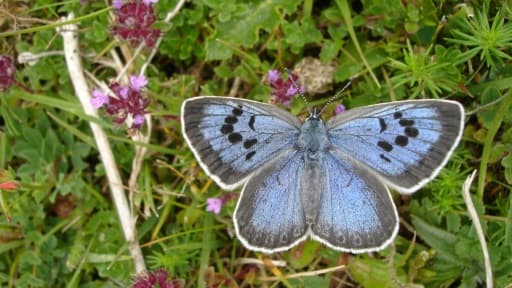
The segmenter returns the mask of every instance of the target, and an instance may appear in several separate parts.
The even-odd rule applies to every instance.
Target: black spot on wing
[[[406,136],[414,138],[417,137],[419,134],[419,132],[417,128],[413,127],[406,127],[404,130],[405,135],[408,135]]]
[[[244,148],[248,149],[255,145],[258,142],[257,139],[247,139],[249,140],[245,140],[243,144],[244,146]]]
[[[380,158],[385,161],[389,163],[392,161],[389,159],[389,158],[382,154],[380,154]]]
[[[395,144],[399,146],[403,147],[408,145],[408,138],[407,136],[399,135],[395,138]]]
[[[380,129],[380,133],[384,132],[387,128],[387,125],[384,119],[380,118],[379,117],[379,122],[381,130]]]
[[[224,124],[221,128],[221,133],[225,134],[225,135],[230,133],[233,132],[234,128],[233,125],[229,124]]]
[[[245,158],[246,160],[250,160],[256,153],[256,151],[252,151],[248,153],[247,153]]]
[[[378,141],[377,145],[385,151],[387,152],[391,152],[393,149],[393,147],[389,142],[385,141]]]
[[[236,106],[232,111],[232,114],[236,116],[241,116],[243,113],[242,107],[240,104],[237,108]]]
[[[254,127],[255,119],[255,115],[252,115],[250,118],[249,122],[248,124],[250,128],[254,131],[255,131]]]
[[[234,124],[238,122],[238,118],[235,116],[227,116],[224,120],[225,123],[228,124]]]
[[[397,119],[401,118],[402,117],[402,113],[400,112],[395,112],[394,114],[394,118]]]
[[[415,121],[410,119],[401,119],[400,118],[399,123],[402,127],[413,126],[415,123]]]
[[[228,135],[228,140],[233,144],[235,144],[242,141],[243,139],[242,135],[240,133],[234,132],[236,133],[232,133]]]

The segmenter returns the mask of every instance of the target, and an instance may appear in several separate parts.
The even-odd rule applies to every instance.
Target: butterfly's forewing
[[[304,169],[303,153],[290,148],[264,166],[251,177],[244,187],[235,211],[234,219],[237,235],[244,245],[252,250],[260,251],[268,253],[286,250],[290,248],[307,237],[308,229],[305,219],[303,203],[301,198],[303,194],[300,178]]]
[[[188,99],[183,103],[181,112],[183,132],[186,140],[205,171],[224,189],[232,189],[238,186],[255,170],[268,161],[281,153],[282,149],[292,147],[297,139],[301,123],[298,119],[282,109],[269,105],[253,101],[224,97],[205,96]]]
[[[398,216],[390,194],[387,188],[377,176],[368,172],[366,168],[341,153],[334,148],[323,156],[323,190],[321,194],[316,222],[311,227],[312,237],[326,244],[333,249],[355,253],[360,253],[380,250],[391,242],[398,230]]]
[[[444,165],[459,142],[462,133],[464,117],[463,107],[458,102],[443,100],[413,100],[374,105],[349,110],[327,121],[328,136],[332,144],[349,156],[375,171],[388,184],[402,193],[411,193],[419,189],[436,175]]]

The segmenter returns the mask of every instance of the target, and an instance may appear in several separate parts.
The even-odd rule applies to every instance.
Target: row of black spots
[[[415,138],[419,135],[419,131],[415,126],[414,128],[415,122],[413,119],[409,119],[403,118],[402,119],[403,115],[400,111],[394,113],[394,118],[399,120],[398,122],[401,127],[404,127],[404,134],[408,137]],[[407,145],[406,143],[404,146]]]
[[[404,128],[404,135],[397,135],[394,140],[394,144],[403,147],[407,146],[409,143],[409,138],[415,138],[419,135],[419,131],[415,126],[415,120],[411,119],[402,118],[403,116],[402,112],[398,111],[393,114],[394,119],[398,120],[399,125]],[[395,146],[387,141],[382,140],[377,142],[377,145],[386,152],[391,152]],[[379,122],[381,130],[381,133],[387,129],[387,124],[383,118],[379,118]],[[392,161],[387,156],[381,153],[379,156],[383,160],[389,163]]]
[[[238,121],[238,117],[242,115],[243,113],[242,107],[243,106],[239,105],[236,107],[235,106],[231,112],[231,115],[226,116],[224,119],[224,124],[221,126],[220,131],[222,134],[227,135],[228,141],[233,144],[240,143],[243,139],[243,138],[241,134],[237,132],[234,132],[234,126]]]
[[[243,114],[243,110],[241,105],[236,106],[238,107],[233,108],[231,115],[224,117],[224,124],[221,126],[220,131],[222,134],[227,135],[227,139],[231,144],[235,144],[239,143],[243,141],[243,146],[245,149],[249,149],[258,143],[257,139],[248,139],[244,141],[243,136],[239,133],[234,131],[234,124],[238,123],[238,118]],[[245,160],[249,160],[253,158],[257,151],[249,151],[245,156]],[[255,117],[256,116],[252,115],[249,120],[248,124],[251,129],[254,130]]]
[[[243,145],[245,149],[249,149],[258,143],[258,140],[254,138],[253,139],[249,139],[244,141]],[[256,153],[256,151],[254,150],[247,153],[245,159],[247,161],[251,159]]]

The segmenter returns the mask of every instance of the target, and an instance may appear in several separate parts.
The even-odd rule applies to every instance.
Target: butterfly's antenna
[[[304,90],[306,89],[301,89],[301,88],[295,81],[293,77],[294,74],[293,73],[290,69],[286,68],[285,69],[286,73],[287,71],[288,77],[297,91],[305,103],[309,114],[312,114],[311,108],[308,101],[307,100],[306,96],[304,94]]]
[[[349,80],[341,90],[339,91],[332,97],[328,100],[322,109],[319,113],[318,115],[321,115],[331,103],[339,97],[351,84],[354,78],[352,76]]]

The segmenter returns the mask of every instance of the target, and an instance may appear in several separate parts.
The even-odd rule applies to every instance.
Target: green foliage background
[[[337,287],[346,281],[366,287],[398,287],[406,284],[433,287],[480,287],[485,280],[482,251],[461,194],[462,184],[472,170],[478,169],[480,174],[472,192],[488,243],[496,287],[507,287],[512,281],[512,133],[511,102],[512,72],[510,68],[512,39],[511,7],[509,1],[468,2],[431,0],[417,1],[344,1],[251,0],[239,1],[194,0],[186,3],[170,23],[157,23],[165,35],[148,70],[150,109],[153,119],[153,133],[138,181],[139,192],[134,197],[134,212],[139,215],[136,228],[149,269],[165,268],[173,278],[183,279],[188,287],[242,287],[267,285],[271,287]],[[228,95],[236,77],[241,81],[235,96],[263,101],[269,101],[270,90],[262,81],[269,70],[291,68],[307,55],[335,65],[334,86],[329,93],[309,96],[313,104],[322,105],[353,76],[357,78],[340,100],[348,108],[388,101],[421,98],[441,98],[461,101],[468,112],[463,139],[448,165],[434,181],[411,197],[395,195],[401,218],[401,230],[392,247],[370,255],[344,255],[310,240],[288,252],[268,256],[247,251],[233,235],[232,216],[236,202],[230,201],[217,216],[205,211],[206,199],[225,194],[202,171],[183,140],[178,119],[180,106],[184,99],[199,95]],[[17,65],[16,79],[34,91],[30,93],[14,86],[0,95],[0,173],[18,181],[17,191],[0,191],[0,287],[129,287],[134,270],[109,192],[104,171],[88,123],[75,96],[62,54],[42,58],[33,65]],[[80,29],[80,43],[84,59],[84,68],[103,81],[116,77],[116,72],[95,60],[111,57],[107,50],[114,49],[125,56],[136,50],[127,43],[115,41],[108,31],[110,18],[104,2],[94,1],[84,4],[74,1],[59,2],[38,0],[2,2],[0,25],[1,54],[15,56],[23,52],[39,53],[62,50],[62,40],[53,29],[60,24],[43,24],[69,12],[75,13]],[[104,119],[96,121],[107,130],[116,161],[127,184],[131,171],[135,145],[122,129]],[[284,260],[288,264],[284,267],[241,264],[245,258]],[[299,277],[287,277],[302,272],[312,272],[346,263],[347,269]],[[178,1],[161,1],[157,5],[158,17],[162,20]],[[136,74],[150,50],[146,48],[129,69]],[[291,109],[294,114],[303,115],[305,105],[301,99],[294,99]]]

